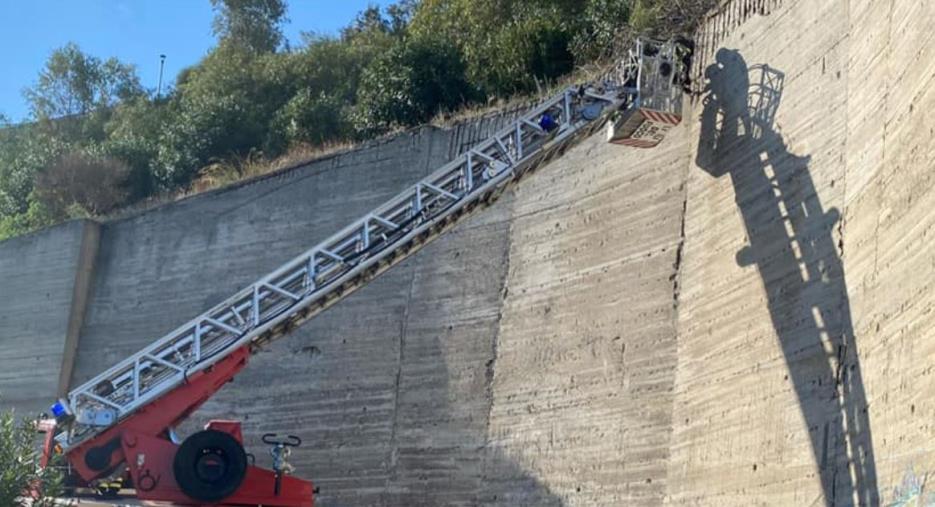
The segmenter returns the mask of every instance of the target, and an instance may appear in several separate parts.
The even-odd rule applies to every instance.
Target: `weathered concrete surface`
[[[576,505],[635,505],[660,503],[665,493],[672,394],[676,359],[674,284],[680,240],[688,146],[684,128],[678,128],[654,151],[630,151],[606,144],[599,135],[591,138],[518,187],[511,229],[510,268],[506,283],[493,384],[489,436],[492,448],[501,449],[547,484],[566,503]],[[524,499],[509,497],[513,479],[507,472],[489,473],[489,486],[505,505],[517,505]]]
[[[679,343],[668,495],[671,504],[747,505],[754,504],[813,505],[877,504],[909,499],[913,488],[896,488],[935,469],[932,388],[932,277],[935,251],[929,246],[933,223],[932,151],[935,99],[931,86],[935,61],[932,40],[935,7],[929,2],[824,1],[785,1],[765,17],[729,11],[707,25],[705,64],[722,64],[713,74],[709,106],[695,103],[693,133],[695,162],[689,172],[686,235],[679,307]],[[754,86],[762,63],[785,74],[784,86],[771,101],[778,107],[774,120],[759,122],[745,115],[748,92],[742,78],[748,74]]]
[[[82,281],[93,263],[93,251],[81,255],[83,241],[94,240],[92,231],[96,226],[85,221],[73,221],[37,233],[16,238],[0,243],[0,363],[0,399],[3,407],[15,408],[19,414],[32,416],[47,409],[56,396],[68,338],[75,338],[83,310],[87,287]]]

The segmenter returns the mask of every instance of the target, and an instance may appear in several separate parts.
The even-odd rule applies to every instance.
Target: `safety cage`
[[[693,46],[690,41],[680,38],[663,41],[640,36],[620,64],[620,70],[623,74],[623,90],[627,96],[621,108],[610,120],[607,127],[607,140],[612,143],[641,148],[650,148],[659,144],[671,128],[682,121],[682,96],[690,81],[689,76]]]

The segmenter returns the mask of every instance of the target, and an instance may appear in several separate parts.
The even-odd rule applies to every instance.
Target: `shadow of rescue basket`
[[[672,128],[680,123],[682,118],[682,98],[684,90],[688,85],[691,59],[693,48],[689,41],[678,39],[663,41],[640,37],[618,70],[624,74],[626,100],[620,110],[613,115],[607,125],[607,142],[639,148],[650,148],[658,145]]]

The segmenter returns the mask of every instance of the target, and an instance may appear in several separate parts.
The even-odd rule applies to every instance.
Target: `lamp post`
[[[159,74],[156,97],[157,99],[161,98],[161,91],[163,79],[164,63],[165,63],[166,55],[164,54],[160,54],[160,65]]]

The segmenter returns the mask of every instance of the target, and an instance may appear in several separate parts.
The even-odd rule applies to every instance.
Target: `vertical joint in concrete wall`
[[[81,238],[69,313],[57,391],[57,396],[62,397],[66,395],[69,389],[74,368],[81,330],[86,313],[95,266],[100,243],[101,227],[99,223],[91,220],[83,220]]]
[[[399,415],[399,402],[401,394],[401,387],[405,356],[406,338],[415,285],[417,271],[414,267],[410,280],[400,328],[397,356],[397,369],[395,378],[391,433],[388,449],[389,455],[386,462],[387,490],[392,486],[390,481],[398,479],[398,470],[399,448],[398,437]]]
[[[687,183],[683,183],[680,189],[683,193],[683,199],[680,218],[680,229],[678,242],[673,269],[673,274],[670,276],[673,283],[673,308],[677,311],[679,306],[680,286],[680,281],[681,267],[683,258],[686,233],[685,229],[686,225],[687,205]],[[677,319],[677,315],[674,317]]]

